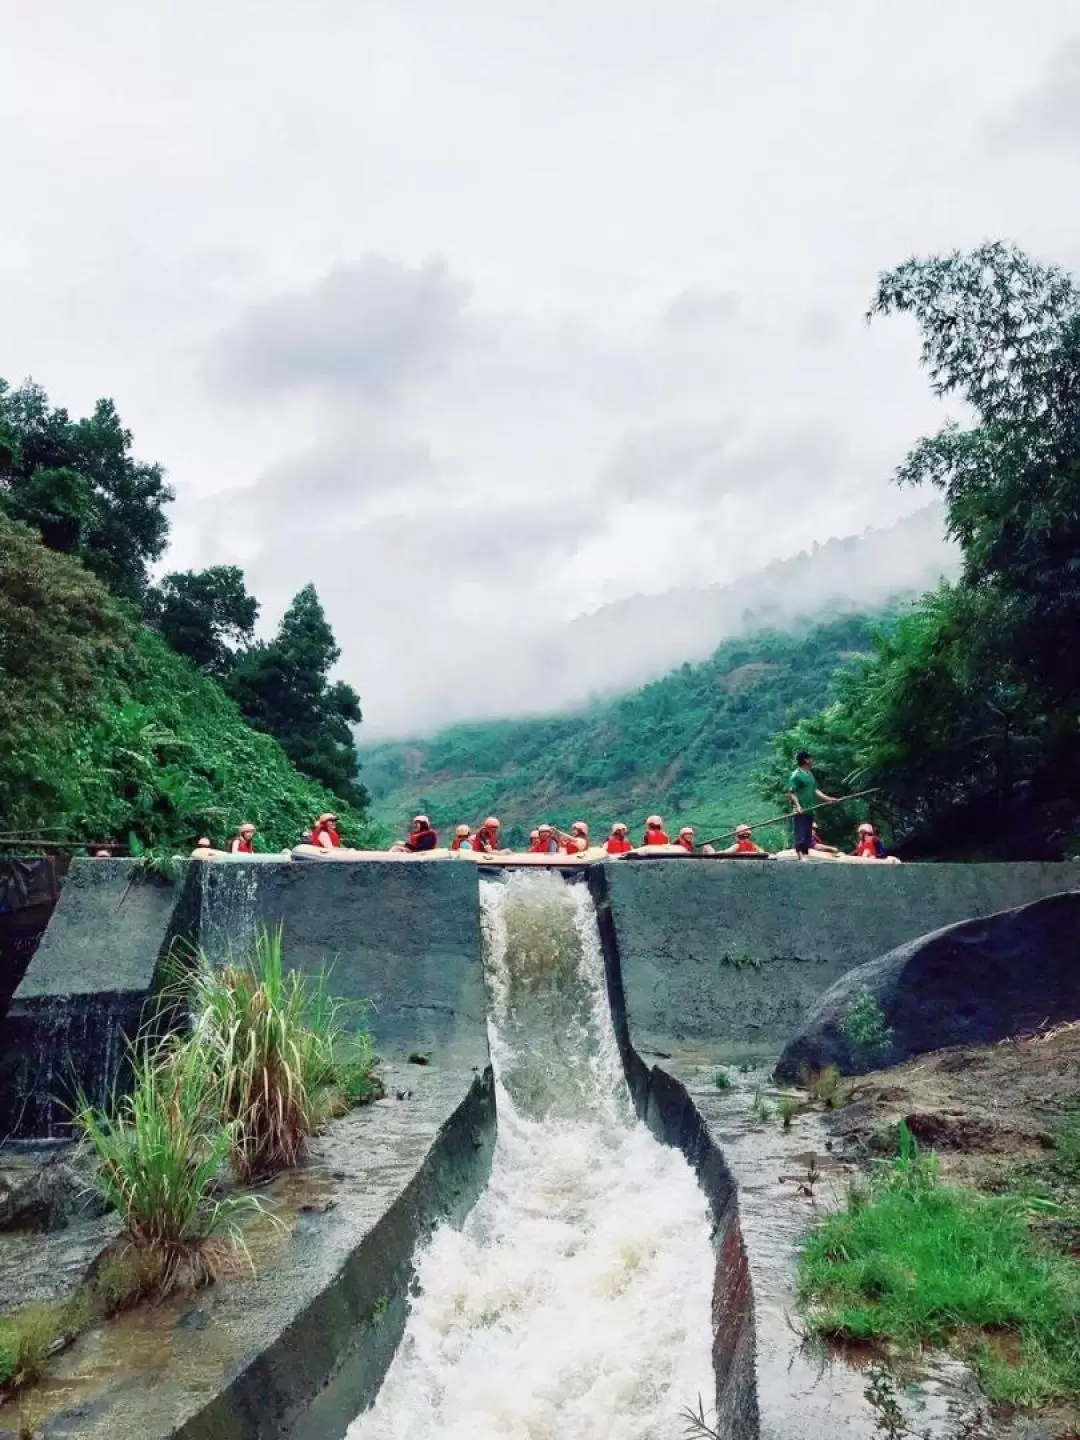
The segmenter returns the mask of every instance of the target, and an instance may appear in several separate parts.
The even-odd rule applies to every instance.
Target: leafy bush
[[[896,1034],[888,1024],[873,991],[867,986],[863,986],[857,993],[853,1002],[842,1018],[840,1029],[861,1062],[881,1059],[889,1052]]]
[[[733,1083],[731,1077],[728,1071],[721,1067],[714,1072],[712,1083],[717,1090],[724,1091],[731,1091]]]

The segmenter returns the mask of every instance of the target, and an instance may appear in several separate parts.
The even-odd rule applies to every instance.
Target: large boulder
[[[875,960],[851,970],[823,994],[798,1032],[786,1044],[776,1071],[778,1078],[789,1081],[833,1063],[845,1073],[858,1074],[948,1046],[987,1044],[1042,1025],[1080,1018],[1080,890],[1070,890],[1012,909],[954,924],[903,944]]]

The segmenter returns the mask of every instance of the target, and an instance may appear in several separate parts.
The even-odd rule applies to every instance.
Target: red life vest
[[[238,834],[230,841],[229,848],[229,853],[254,853],[254,847],[253,842],[246,839]]]
[[[855,853],[856,857],[871,858],[881,858],[876,837],[871,835],[864,835],[859,841]]]
[[[695,847],[692,839],[680,835],[677,839],[675,843],[688,851],[692,853]]]
[[[749,838],[737,838],[735,844],[735,851],[738,853],[759,853],[759,848],[753,840]]]
[[[643,845],[668,845],[671,843],[666,833],[659,829],[647,829],[643,839]]]
[[[570,837],[565,844],[565,850],[568,855],[583,853],[588,847],[588,842],[578,837]]]
[[[451,851],[460,851],[463,845],[467,845],[470,849],[473,848],[471,836],[457,837],[456,835],[450,846]]]
[[[327,835],[333,848],[341,847],[342,842],[339,833],[331,823],[325,823],[315,827],[312,832],[312,845],[321,846],[321,835]]]
[[[605,848],[607,853],[616,854],[626,853],[630,851],[634,848],[630,841],[623,837],[617,837],[613,836],[607,840]]]
[[[529,853],[552,855],[558,853],[560,848],[558,840],[553,836],[551,836],[546,839],[541,838],[530,847]]]
[[[492,828],[481,826],[472,838],[475,848],[486,851],[492,851],[496,848],[498,841],[498,833]]]

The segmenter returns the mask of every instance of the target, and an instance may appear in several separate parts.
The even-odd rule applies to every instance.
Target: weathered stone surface
[[[343,1435],[351,1419],[373,1399],[405,1326],[415,1248],[441,1219],[462,1222],[490,1172],[495,1126],[492,1072],[445,1071],[434,1065],[411,1077],[416,1097],[409,1102],[383,1101],[337,1122],[325,1138],[314,1142],[311,1166],[280,1178],[265,1194],[278,1222],[257,1224],[248,1236],[256,1274],[219,1283],[191,1298],[175,1298],[116,1318],[80,1340],[54,1363],[56,1383],[34,1398],[35,1423],[45,1440],[118,1440],[325,1440]],[[18,1406],[0,1407],[0,1434],[17,1423]],[[391,1091],[407,1078],[392,1067],[387,1077]]]
[[[230,948],[243,950],[258,925],[283,927],[286,959],[290,965],[313,973],[332,964],[332,992],[347,1000],[370,1001],[375,1008],[366,1018],[382,1055],[404,1060],[411,1051],[434,1050],[444,1063],[487,1064],[486,1003],[480,955],[479,894],[475,867],[452,862],[420,864],[370,860],[360,863],[320,863],[202,864],[203,890],[199,931],[200,942],[212,960],[224,960]]]
[[[776,1072],[783,1079],[795,1079],[801,1070],[836,1063],[846,1073],[861,1073],[948,1046],[988,1044],[1039,1025],[1080,1018],[1080,890],[1071,890],[1016,908],[965,921],[919,937],[844,975],[820,998],[800,1030],[785,1046]],[[850,1016],[864,992],[872,996],[887,1032],[877,1044],[860,1035]]]
[[[199,896],[190,866],[174,882],[142,874],[130,861],[81,859],[73,863],[51,920],[0,1027],[0,1134],[36,1139],[66,1132],[76,1092],[81,1088],[94,1103],[103,1104],[117,1085],[124,1085],[129,1041],[151,1017],[157,996],[172,974],[170,957],[193,943]]]
[[[13,994],[22,979],[55,907],[60,891],[60,865],[52,856],[33,859],[0,859],[0,1020],[5,1014]]]
[[[608,914],[620,960],[626,1009],[637,1049],[646,1056],[695,1051],[721,1060],[756,1055],[772,1060],[821,994],[843,974],[928,931],[1080,886],[1080,864],[954,864],[894,866],[835,866],[790,863],[702,864],[660,860],[646,865],[613,864],[593,867],[589,877],[599,904]]]

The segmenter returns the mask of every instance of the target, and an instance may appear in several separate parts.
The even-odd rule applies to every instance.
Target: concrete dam
[[[735,1122],[700,1085],[702,1067],[737,1061],[764,1074],[818,998],[848,971],[930,931],[1079,888],[1080,864],[842,867],[666,862],[598,864],[572,873],[373,860],[355,863],[189,862],[174,882],[140,874],[124,861],[75,861],[26,973],[5,977],[12,997],[0,1025],[0,1115],[9,1145],[35,1147],[63,1137],[75,1085],[102,1102],[125,1077],[127,1045],[154,1008],[179,947],[221,961],[246,949],[259,926],[283,925],[288,963],[315,974],[330,963],[335,994],[372,1005],[368,1020],[386,1067],[389,1098],[357,1116],[313,1158],[330,1200],[298,1205],[296,1225],[252,1279],[213,1286],[194,1307],[112,1326],[118,1359],[55,1400],[49,1435],[384,1440],[438,1437],[669,1440],[700,1395],[713,1433],[736,1440],[823,1440],[836,1433],[850,1383],[818,1388],[817,1408],[799,1395],[782,1321],[783,1265],[756,1253],[762,1205],[724,1153],[738,1148]]]

